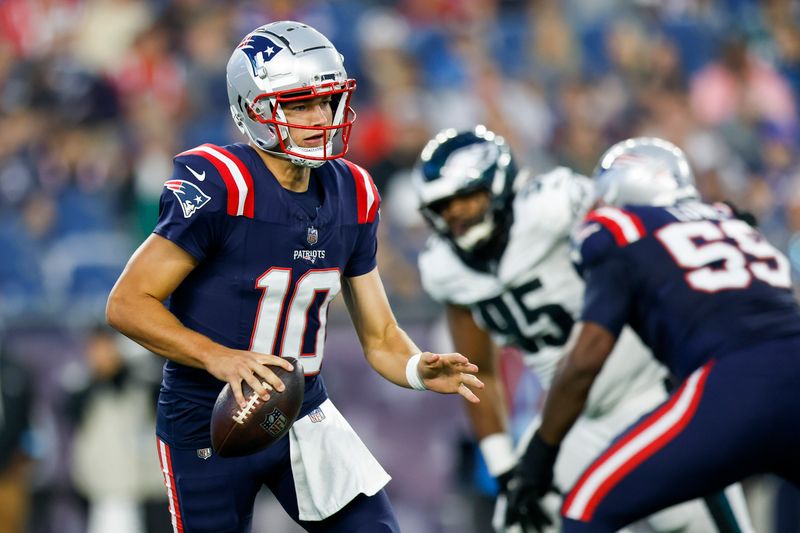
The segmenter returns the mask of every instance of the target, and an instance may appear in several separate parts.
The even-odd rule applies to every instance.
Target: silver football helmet
[[[355,80],[347,78],[342,56],[324,35],[307,25],[291,21],[280,21],[261,26],[246,36],[236,48],[230,58],[226,70],[228,94],[231,112],[237,127],[259,148],[271,154],[288,160],[297,165],[315,168],[320,166],[326,161],[344,156],[347,151],[351,128],[356,114],[350,106],[351,97],[356,85]],[[282,104],[317,98],[330,95],[333,114],[332,125],[312,126],[288,123]],[[322,146],[308,148],[299,146],[290,136],[289,128],[318,131],[326,137]],[[340,132],[342,149],[333,154],[333,140]]]
[[[639,137],[628,139],[615,144],[602,155],[594,171],[595,187],[595,196],[606,204],[614,206],[631,205],[649,205],[660,206],[671,205],[682,199],[694,199],[699,198],[693,173],[683,151],[673,144],[663,139],[652,137]]]
[[[505,221],[510,220],[510,204],[513,197],[513,182],[518,172],[509,146],[503,138],[480,124],[472,130],[462,131],[447,129],[440,132],[428,142],[422,152],[413,175],[413,180],[420,203],[420,211],[436,232],[448,239],[463,253],[469,254],[488,244],[506,229]],[[454,236],[440,212],[444,204],[454,197],[482,189],[488,191],[490,198],[490,206],[482,220],[461,236]]]

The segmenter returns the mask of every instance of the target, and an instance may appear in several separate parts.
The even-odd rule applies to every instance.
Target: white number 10
[[[787,258],[765,240],[756,230],[741,220],[724,220],[718,225],[708,220],[671,224],[657,231],[656,235],[679,266],[689,270],[686,275],[686,281],[695,290],[714,293],[723,290],[744,288],[750,285],[753,277],[776,287],[787,288],[791,286],[790,266]],[[709,264],[721,261],[721,266],[713,267]],[[725,241],[726,237],[732,239],[735,244]]]
[[[260,300],[249,349],[255,352],[295,357],[302,363],[306,375],[318,373],[323,357],[328,305],[341,290],[340,273],[338,269],[318,270],[311,270],[302,275],[291,290],[292,270],[287,268],[270,268],[256,280],[256,287],[262,289],[263,293]],[[303,353],[303,344],[307,335],[313,335],[313,349],[307,353]],[[325,295],[321,303],[315,312],[311,309],[319,294]],[[275,346],[282,320],[284,321],[281,345]],[[284,302],[291,292],[291,299],[288,305]],[[317,330],[308,331],[309,325]],[[313,311],[315,316],[308,316]]]

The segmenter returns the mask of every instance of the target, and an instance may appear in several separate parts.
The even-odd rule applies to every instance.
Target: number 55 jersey
[[[672,207],[628,206],[624,208],[602,207],[589,213],[575,242],[580,256],[580,267],[585,273],[587,288],[583,319],[601,324],[615,334],[627,323],[631,325],[659,359],[681,380],[711,359],[777,339],[800,335],[800,311],[792,292],[789,261],[754,228],[733,216],[727,207],[685,200]]]
[[[223,147],[206,144],[175,156],[173,175],[164,185],[155,233],[173,242],[199,261],[197,266],[170,296],[169,309],[186,326],[227,347],[296,358],[302,363],[306,376],[305,400],[299,419],[327,398],[322,379],[318,375],[323,357],[328,306],[341,289],[341,278],[363,275],[376,268],[376,258],[379,197],[371,178],[363,169],[345,160],[331,161],[312,171],[308,193],[294,193],[283,188],[251,147],[242,143]],[[224,384],[204,370],[166,361],[158,410],[157,435],[172,446],[199,448],[210,446],[209,421],[215,398]]]
[[[418,260],[424,289],[434,299],[443,303],[470,308],[477,324],[490,334],[496,344],[516,346],[522,350],[526,364],[534,371],[544,387],[548,388],[558,362],[564,354],[564,345],[574,324],[580,315],[585,285],[571,262],[570,251],[571,232],[583,217],[593,197],[591,181],[561,166],[547,173],[531,179],[524,171],[518,175],[517,192],[512,203],[513,219],[507,244],[501,256],[485,270],[474,269],[463,261],[444,238],[433,234]],[[660,387],[664,372],[633,333],[626,330],[592,390],[585,413],[590,416],[605,413],[628,394],[654,386]]]

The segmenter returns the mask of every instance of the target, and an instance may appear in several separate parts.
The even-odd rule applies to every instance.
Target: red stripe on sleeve
[[[608,207],[602,207],[598,209],[590,212],[586,217],[587,220],[598,222],[605,227],[611,232],[619,246],[624,246],[632,243],[640,239],[646,235],[646,229],[640,218],[635,214],[618,208]]]
[[[237,216],[239,209],[239,196],[240,186],[236,181],[233,174],[229,168],[220,158],[228,158],[236,167],[242,175],[246,192],[242,215],[252,219],[254,215],[254,200],[253,179],[245,164],[236,156],[229,151],[212,144],[205,144],[198,147],[178,154],[178,156],[189,155],[194,155],[202,157],[211,163],[222,177],[227,189],[227,214],[231,216]],[[216,152],[213,154],[209,153],[201,148]]]
[[[363,224],[368,221],[367,190],[363,177],[357,165],[345,159],[341,160],[346,164],[350,171],[355,183],[357,202],[357,218],[358,224]]]
[[[647,233],[646,229],[644,224],[638,216],[632,213],[625,211],[623,211],[633,222],[639,232],[640,237],[644,237]]]
[[[366,170],[362,169],[369,179],[368,181],[373,193],[373,202],[367,214],[367,222],[371,223],[375,220],[378,210],[380,202],[380,198],[377,189],[371,176]]]
[[[628,244],[628,242],[621,227],[614,221],[606,217],[601,216],[594,212],[587,214],[586,220],[599,223],[607,229],[612,234],[618,246],[624,246]]]
[[[207,145],[226,155],[234,162],[244,178],[247,188],[247,192],[243,212],[243,216],[250,218],[253,218],[254,214],[254,189],[252,176],[249,170],[241,159],[236,156],[232,153],[220,147],[217,147],[213,145]]]

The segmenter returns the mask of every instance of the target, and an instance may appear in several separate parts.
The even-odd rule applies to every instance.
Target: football
[[[271,391],[268,401],[263,401],[246,382],[242,383],[243,393],[248,403],[245,409],[239,406],[228,383],[218,395],[212,414],[211,425],[212,446],[220,457],[232,457],[248,455],[264,449],[284,437],[298,415],[302,405],[304,396],[304,372],[302,366],[295,358],[286,357],[295,369],[289,372],[280,367],[270,367],[286,386],[283,392]]]

